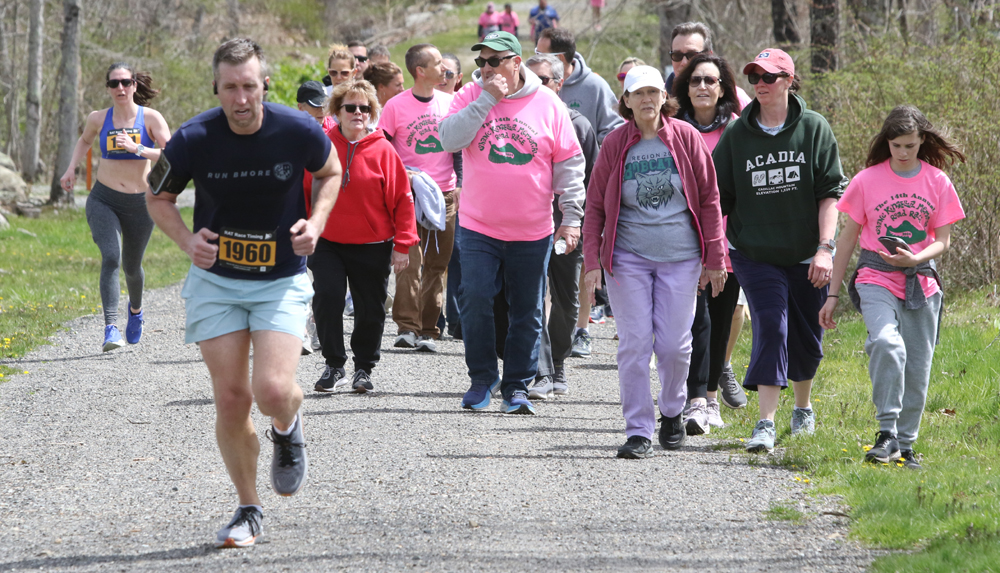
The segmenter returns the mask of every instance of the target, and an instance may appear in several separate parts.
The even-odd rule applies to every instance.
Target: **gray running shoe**
[[[437,352],[436,345],[434,341],[431,337],[427,336],[420,336],[417,340],[415,344],[415,348],[417,351],[433,353]]]
[[[414,332],[404,331],[399,334],[395,340],[394,347],[401,348],[416,348],[418,337]]]
[[[791,435],[794,436],[799,434],[810,435],[814,433],[815,429],[815,412],[810,408],[806,409],[802,409],[795,407],[793,410],[791,422]]]
[[[356,370],[352,380],[352,388],[354,392],[362,394],[373,390],[373,385],[369,373],[363,370]]]
[[[684,422],[687,435],[700,435],[710,433],[709,414],[705,403],[692,401],[684,414]]]
[[[561,395],[569,395],[568,382],[565,372],[565,367],[560,366],[555,368],[555,372],[553,376],[553,387],[554,395],[560,396]]]
[[[215,548],[235,548],[252,546],[257,538],[262,534],[262,513],[255,507],[238,507],[231,521],[216,534]]]
[[[301,415],[297,414],[289,435],[283,436],[276,432],[273,427],[268,432],[268,438],[274,443],[274,449],[271,467],[271,477],[272,487],[279,496],[291,496],[298,492],[303,486],[306,479],[308,467],[308,459],[306,453],[302,426]]]
[[[550,376],[543,376],[536,379],[532,385],[528,390],[528,395],[530,399],[544,400],[553,398],[554,392],[553,378]]]
[[[573,338],[571,354],[574,357],[589,357],[591,354],[591,335],[586,331],[579,329]]]
[[[761,419],[757,424],[749,441],[746,442],[746,451],[750,453],[758,453],[765,452],[769,453],[773,451],[776,432],[773,421]]]
[[[726,426],[721,417],[719,401],[718,400],[709,398],[707,401],[708,420],[710,427],[723,428]]]
[[[731,365],[725,367],[722,372],[718,381],[719,395],[721,402],[731,409],[740,409],[746,406],[747,402],[747,398],[743,388],[736,378],[736,377]]]

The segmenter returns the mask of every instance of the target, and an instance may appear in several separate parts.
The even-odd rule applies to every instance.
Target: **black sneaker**
[[[318,392],[332,392],[337,388],[345,384],[346,372],[344,368],[333,368],[329,365],[325,365],[324,371],[314,387],[314,390]]]
[[[639,436],[629,436],[625,444],[618,448],[617,457],[627,459],[640,459],[654,456],[650,439]]]
[[[373,390],[373,385],[369,373],[363,370],[357,370],[353,376],[352,387],[354,392],[362,394]]]
[[[865,456],[865,461],[871,463],[880,463],[887,464],[900,457],[900,451],[897,439],[895,435],[885,431],[879,431],[876,436],[875,444],[872,448],[868,450]]]
[[[661,447],[668,450],[674,450],[678,449],[683,445],[686,435],[685,427],[683,421],[683,414],[681,413],[676,416],[669,418],[661,415],[661,425],[658,436]]]
[[[913,450],[907,449],[905,450],[901,450],[899,459],[906,468],[913,470],[921,470],[922,466],[916,458]]]

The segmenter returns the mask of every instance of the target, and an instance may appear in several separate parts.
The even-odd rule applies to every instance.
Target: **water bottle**
[[[566,253],[567,249],[567,242],[565,238],[559,238],[554,245],[554,251],[556,255],[562,255]]]

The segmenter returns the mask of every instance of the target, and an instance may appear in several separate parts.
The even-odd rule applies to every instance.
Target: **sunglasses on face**
[[[446,70],[444,73],[444,77],[448,80],[450,80],[454,78],[456,74],[455,72],[450,70]]]
[[[617,73],[617,79],[618,77],[619,81],[624,81],[627,75],[627,72]]]
[[[704,51],[678,52],[680,51],[670,51],[669,53],[670,57],[673,62],[680,62],[686,58],[690,60],[694,57],[699,54],[704,53]]]
[[[702,83],[708,87],[712,87],[719,83],[719,78],[714,77],[710,76],[691,76],[689,84],[692,87],[698,87],[702,85]]]
[[[554,78],[547,76],[540,75],[536,76],[541,80],[542,85],[547,85],[548,83],[554,79]]]
[[[353,70],[342,71],[328,70],[328,74],[329,74],[331,78],[336,77],[349,78],[353,71]]]
[[[111,79],[106,82],[106,86],[113,89],[118,88],[120,84],[123,87],[128,88],[134,83],[134,79]]]
[[[789,77],[789,74],[785,73],[776,74],[772,73],[766,73],[762,74],[756,73],[751,73],[746,76],[751,85],[757,85],[762,79],[765,84],[774,84],[777,80],[779,78]]]
[[[371,110],[371,106],[367,105],[345,104],[341,106],[341,108],[352,114],[359,110],[363,114],[368,114]]]
[[[500,66],[503,61],[516,57],[516,54],[511,54],[506,56],[502,57],[495,56],[485,59],[481,57],[477,57],[474,61],[478,68],[483,68],[488,63],[492,68],[496,68]]]
[[[369,58],[365,56],[356,55],[355,58],[357,62],[362,63],[366,62]]]

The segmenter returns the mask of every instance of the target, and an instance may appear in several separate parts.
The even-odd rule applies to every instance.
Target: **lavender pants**
[[[650,358],[654,351],[657,357],[657,368],[661,384],[658,402],[660,413],[667,418],[682,413],[686,398],[686,384],[692,348],[691,328],[695,313],[698,282],[702,267],[699,259],[667,263],[655,262],[621,249],[614,249],[614,275],[607,277],[607,287],[612,306],[615,310],[615,320],[619,335],[618,362],[620,393],[627,437],[638,436],[652,439],[656,425],[655,409],[650,390]]]

